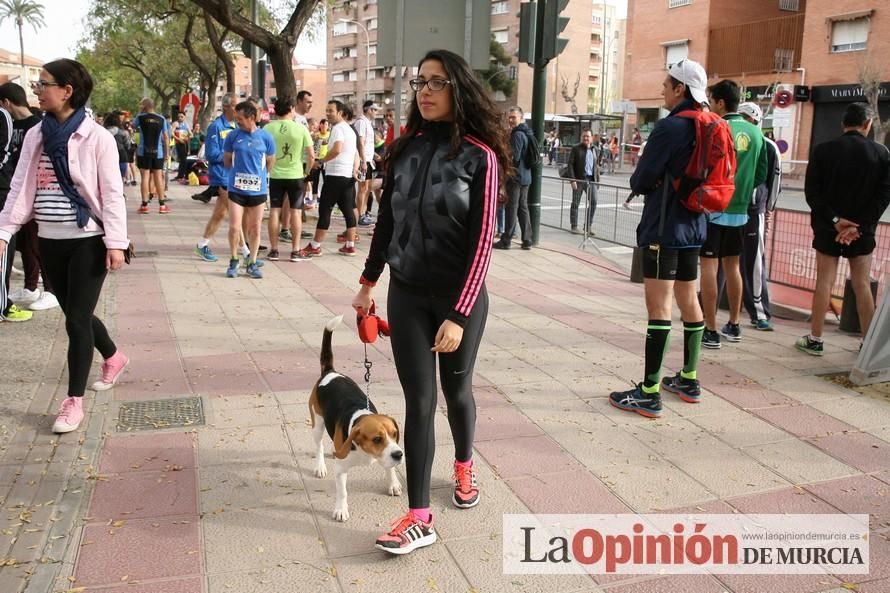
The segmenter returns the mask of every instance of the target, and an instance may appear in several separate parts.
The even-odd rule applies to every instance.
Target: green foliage
[[[508,54],[501,44],[497,42],[492,33],[490,44],[490,65],[488,69],[484,71],[477,71],[479,76],[487,88],[492,92],[501,91],[507,98],[511,97],[515,89],[516,81],[510,78],[510,66],[512,63],[512,56]]]
[[[142,93],[142,77],[136,70],[122,66],[107,54],[93,49],[81,49],[76,59],[83,64],[90,72],[95,84],[93,93],[91,97],[91,107],[97,113],[106,113],[113,110],[124,109],[134,112],[138,110],[138,106]]]
[[[31,0],[0,0],[0,22],[9,18],[13,19],[20,29],[24,24],[31,24],[35,31],[46,26],[43,13],[44,6],[38,2]]]

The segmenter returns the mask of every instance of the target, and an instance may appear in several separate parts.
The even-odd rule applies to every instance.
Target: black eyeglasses
[[[56,82],[42,80],[38,80],[31,83],[32,90],[36,92],[42,92],[46,87],[53,86],[63,86]]]
[[[413,79],[409,81],[409,85],[412,90],[419,93],[424,87],[428,87],[430,91],[436,92],[444,89],[448,85],[452,84],[450,80],[434,78],[435,79],[426,80],[418,78],[419,79]]]

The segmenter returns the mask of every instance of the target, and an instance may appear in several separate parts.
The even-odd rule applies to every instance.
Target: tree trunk
[[[275,88],[277,97],[296,97],[297,91],[291,58],[295,47],[278,37],[267,52],[267,57],[272,68],[276,86]]]
[[[22,82],[21,87],[26,87],[30,82],[28,79],[27,72],[25,66],[24,54],[23,33],[23,23],[20,17],[17,21],[19,37],[20,47],[20,59]]]

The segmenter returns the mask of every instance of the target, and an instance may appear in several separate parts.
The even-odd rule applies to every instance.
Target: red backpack
[[[687,110],[675,115],[692,120],[695,125],[695,141],[692,155],[682,177],[673,181],[673,187],[682,205],[692,212],[701,213],[721,213],[728,207],[735,191],[734,180],[736,169],[736,156],[733,137],[728,122],[715,113],[709,111]]]

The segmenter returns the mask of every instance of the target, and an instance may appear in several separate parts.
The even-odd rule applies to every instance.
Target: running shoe
[[[290,261],[293,262],[306,261],[304,260],[309,259],[305,256],[303,256],[300,250],[296,250],[298,251],[292,251],[290,255]]]
[[[229,266],[226,273],[227,277],[234,278],[238,276],[239,259],[230,259]]]
[[[688,403],[699,403],[701,394],[699,381],[695,379],[686,379],[678,372],[674,377],[664,377],[661,382],[661,387],[668,391],[677,395],[684,401]]]
[[[196,255],[205,261],[210,262],[216,262],[218,259],[218,257],[214,255],[209,245],[202,247],[196,246],[194,250]]]
[[[341,255],[348,256],[355,256],[357,252],[354,246],[347,246],[345,245],[338,250]]]
[[[267,255],[267,259],[271,261],[277,261],[280,259],[280,255],[278,249],[271,249],[268,253]]]
[[[13,322],[23,322],[31,320],[33,316],[33,312],[32,311],[20,309],[17,305],[11,304],[8,309],[6,314],[2,316],[2,321]]]
[[[479,504],[479,491],[476,473],[470,466],[454,462],[454,472],[452,478],[454,482],[454,490],[452,498],[453,504],[459,508],[470,508]]]
[[[437,537],[433,527],[432,516],[427,524],[416,517],[409,511],[393,523],[391,530],[377,539],[375,544],[375,548],[397,555],[407,554],[418,548],[430,545],[436,541]]]
[[[159,214],[167,214],[171,212],[171,209],[165,204],[167,203],[161,203],[159,206],[159,211],[158,209]]]
[[[727,339],[727,341],[731,342],[736,343],[741,341],[741,331],[740,326],[737,322],[735,324],[727,322],[720,330],[721,335]]]
[[[609,398],[611,405],[620,409],[637,413],[648,418],[659,418],[662,410],[661,398],[659,393],[649,394],[642,391],[642,383],[638,383],[633,389],[621,392],[612,392]]]
[[[304,258],[315,257],[319,257],[322,255],[322,251],[321,246],[317,247],[313,247],[311,243],[308,243],[304,248],[299,251],[300,255]]]
[[[256,262],[255,262],[248,265],[246,271],[247,275],[251,278],[256,279],[262,279],[263,275]]]
[[[92,384],[91,388],[96,391],[104,391],[112,388],[130,362],[129,358],[118,350],[108,359],[103,362],[102,367],[102,374],[100,379]]]
[[[359,218],[358,223],[359,226],[369,226],[373,224],[374,224],[373,220],[370,215],[366,214],[364,214]]]
[[[809,334],[798,339],[795,345],[797,349],[815,356],[823,356],[824,353],[823,348],[823,342],[812,339]]]
[[[279,239],[283,241],[291,241],[293,240],[293,236],[290,230],[288,229],[282,229],[279,233]]]
[[[39,311],[51,309],[60,306],[57,298],[52,292],[44,291],[39,298],[28,305],[28,309],[32,311]]]
[[[340,243],[345,243],[347,240],[347,231],[345,231],[337,235],[337,242]],[[358,243],[360,240],[359,234],[358,236],[357,232],[355,238],[355,243]]]
[[[771,321],[766,319],[761,319],[757,320],[752,320],[751,323],[752,327],[759,331],[774,331]]]
[[[712,330],[704,329],[701,343],[702,347],[713,349],[720,349],[722,345],[721,344],[721,336],[716,330]]]
[[[33,291],[23,287],[8,294],[9,299],[15,303],[23,305],[27,305],[39,299],[41,294],[39,289],[33,290]]]
[[[140,214],[146,214],[150,213],[150,211],[147,203],[142,203],[138,210],[139,215]]]

